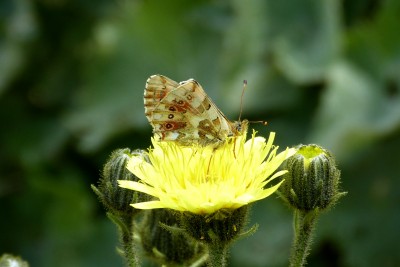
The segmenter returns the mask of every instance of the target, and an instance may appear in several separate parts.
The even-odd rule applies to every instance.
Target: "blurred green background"
[[[112,150],[123,147],[146,148],[150,145],[151,128],[144,115],[143,92],[145,81],[150,75],[160,73],[178,81],[194,78],[200,82],[222,111],[232,120],[238,119],[243,78],[249,80],[243,106],[243,117],[252,120],[267,120],[268,127],[255,126],[264,136],[269,131],[277,131],[276,143],[282,147],[316,142],[335,153],[342,175],[342,189],[349,192],[334,209],[320,218],[308,266],[400,266],[399,242],[400,238],[400,152],[400,0],[382,0],[213,1],[45,0],[1,0],[0,8],[0,254],[6,252],[20,255],[33,266],[47,267],[88,266],[123,266],[115,251],[117,232],[90,188],[90,184],[96,184],[103,164]],[[238,242],[232,249],[229,266],[287,266],[292,234],[291,213],[276,196],[255,204],[252,210],[251,223],[260,223],[260,229],[256,234]]]

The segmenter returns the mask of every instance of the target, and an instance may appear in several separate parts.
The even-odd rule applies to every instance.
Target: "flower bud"
[[[129,204],[133,203],[147,201],[149,197],[142,193],[135,191],[125,189],[118,186],[118,180],[123,180],[138,181],[138,178],[125,167],[131,156],[141,156],[146,160],[147,155],[140,150],[136,150],[132,152],[127,148],[123,149],[118,149],[113,152],[112,153],[109,159],[104,166],[98,188],[92,185],[92,188],[102,202],[106,209],[115,214],[128,215],[136,210]]]
[[[176,215],[176,212],[166,209],[155,209],[147,212],[145,218],[139,227],[140,227],[140,237],[143,249],[150,258],[164,266],[188,266],[192,263],[200,258],[205,252],[204,246],[194,240],[187,237],[179,227],[179,221]]]
[[[288,171],[283,177],[286,181],[279,188],[280,196],[291,206],[296,209],[306,212],[314,210],[323,210],[332,206],[346,192],[339,192],[340,172],[337,168],[333,157],[328,151],[321,147],[316,145],[300,145],[296,154],[287,160],[284,164],[284,168]]]
[[[27,262],[23,260],[19,257],[8,254],[2,254],[0,258],[0,266],[3,267],[29,267],[29,265]]]

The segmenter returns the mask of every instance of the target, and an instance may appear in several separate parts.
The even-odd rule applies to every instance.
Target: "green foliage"
[[[393,0],[317,1],[313,0],[293,1],[177,1],[94,1],[0,0],[0,160],[0,251],[19,255],[33,266],[123,266],[115,250],[117,240],[116,231],[90,189],[90,184],[97,184],[101,169],[111,151],[121,147],[146,149],[149,145],[151,129],[145,118],[142,99],[145,80],[152,74],[161,73],[178,81],[194,78],[199,81],[223,112],[232,120],[238,117],[243,78],[249,81],[244,98],[243,117],[252,120],[266,120],[270,124],[265,128],[254,125],[261,133],[276,131],[281,147],[307,143],[316,143],[330,150],[335,156],[342,174],[342,189],[350,193],[331,211],[321,216],[307,266],[398,266],[400,259],[397,249],[400,217],[398,189],[400,185],[398,168],[400,140],[400,34],[400,1]],[[259,232],[237,243],[231,253],[229,266],[287,266],[292,232],[290,212],[278,200],[256,204],[250,221],[260,225]]]

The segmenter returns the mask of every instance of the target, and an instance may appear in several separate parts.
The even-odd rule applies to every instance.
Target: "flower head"
[[[197,214],[211,214],[222,209],[236,209],[250,203],[267,197],[277,190],[282,181],[272,187],[264,188],[269,182],[285,173],[287,171],[279,171],[274,173],[283,161],[295,153],[295,149],[289,149],[277,154],[278,147],[272,145],[275,135],[271,133],[267,142],[264,137],[256,137],[254,131],[252,137],[246,142],[246,135],[230,138],[223,144],[217,148],[210,146],[182,146],[174,142],[159,142],[152,140],[154,148],[149,150],[148,155],[150,163],[141,156],[132,156],[126,167],[135,175],[140,178],[141,182],[120,180],[118,184],[122,187],[142,192],[154,196],[156,200],[132,204],[134,208],[141,209],[167,208],[182,211],[186,211]]]

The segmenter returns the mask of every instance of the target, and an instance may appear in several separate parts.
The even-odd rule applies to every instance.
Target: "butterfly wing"
[[[146,87],[144,93],[144,98],[145,114],[148,120],[153,127],[153,131],[157,137],[158,137],[162,140],[176,140],[178,135],[176,131],[185,127],[186,124],[184,119],[178,121],[176,115],[174,120],[168,119],[169,112],[176,112],[173,110],[165,110],[167,105],[162,102],[168,93],[177,88],[179,84],[165,76],[161,75],[153,75],[149,77],[146,83]]]
[[[152,120],[152,114],[155,109],[157,109],[161,101],[166,95],[168,93],[172,90],[178,87],[179,85],[178,83],[172,80],[167,77],[160,75],[153,75],[146,80],[146,85],[144,93],[144,98],[145,114],[149,121],[153,127]]]
[[[171,141],[176,141],[184,145],[196,143],[204,145],[222,142],[228,136],[239,134],[236,125],[228,120],[207,95],[199,83],[192,79],[182,82],[178,84],[172,80],[162,75],[153,75],[148,79],[145,94],[145,111],[148,119],[153,128],[154,133],[162,140]]]

